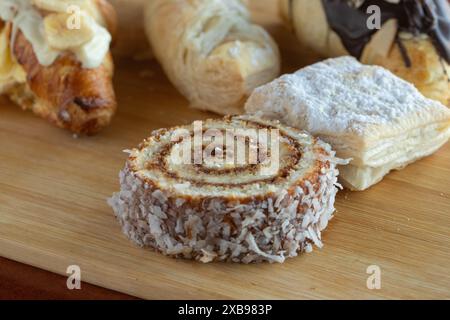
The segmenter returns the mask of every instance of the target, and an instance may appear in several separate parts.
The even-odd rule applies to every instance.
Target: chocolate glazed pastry
[[[448,0],[317,0],[310,1],[301,0],[280,0],[282,11],[286,21],[295,31],[301,42],[311,47],[321,54],[327,57],[332,57],[351,54],[359,59],[364,63],[380,65],[390,70],[399,76],[415,84],[424,95],[450,106],[450,80],[449,76],[450,50],[450,5]],[[368,8],[375,5],[381,9],[381,30],[369,29],[367,22],[373,12],[368,12]]]

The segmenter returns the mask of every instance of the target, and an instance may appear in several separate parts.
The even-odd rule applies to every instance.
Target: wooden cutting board
[[[136,247],[123,236],[105,199],[118,189],[118,173],[127,157],[121,150],[135,146],[154,129],[186,123],[215,116],[188,108],[186,100],[173,88],[155,62],[118,61],[116,85],[120,108],[112,125],[96,137],[74,139],[70,134],[55,128],[4,100],[0,101],[0,255],[21,262],[64,275],[69,264],[81,266],[83,281],[144,298],[177,299],[198,299],[232,298],[249,299],[340,298],[345,299],[380,298],[450,298],[450,144],[444,147],[434,155],[390,175],[379,184],[365,192],[341,192],[337,199],[337,214],[324,234],[324,248],[288,261],[284,264],[241,265],[229,264],[203,264],[173,259]],[[280,43],[283,50],[284,72],[292,71],[314,60],[312,56],[294,46],[295,40],[271,20],[261,14],[257,17],[263,20]],[[381,290],[368,290],[366,269],[373,264],[381,269]]]

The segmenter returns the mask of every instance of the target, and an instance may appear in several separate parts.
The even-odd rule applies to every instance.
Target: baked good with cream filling
[[[78,134],[93,134],[109,124],[116,109],[116,101],[112,83],[113,63],[109,50],[115,27],[115,12],[106,0],[1,0],[0,8],[0,94],[5,94],[24,109],[29,110],[60,127]]]

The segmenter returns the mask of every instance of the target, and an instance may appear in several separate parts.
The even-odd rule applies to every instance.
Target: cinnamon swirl
[[[197,123],[187,126],[156,131],[137,148],[131,151],[124,169],[120,174],[121,191],[113,195],[109,202],[126,235],[140,246],[152,248],[168,256],[198,260],[202,262],[225,261],[248,263],[255,262],[284,262],[286,257],[293,257],[304,251],[311,251],[313,244],[322,248],[321,233],[326,227],[334,212],[334,201],[338,186],[336,164],[343,162],[336,158],[329,145],[302,131],[284,126],[276,121],[264,121],[251,116],[239,116]],[[246,161],[239,161],[239,145],[237,141],[243,141]],[[257,157],[252,157],[252,150],[256,150]],[[198,162],[200,153],[204,158]],[[181,158],[192,161],[185,163]],[[233,140],[236,145],[228,143]]]

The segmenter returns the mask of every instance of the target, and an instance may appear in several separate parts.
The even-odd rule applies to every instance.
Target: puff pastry
[[[112,84],[113,64],[109,51],[109,47],[115,23],[114,11],[106,0],[76,0],[77,7],[69,7],[76,2],[68,0],[1,0],[0,8],[0,94],[5,94],[24,109],[30,110],[58,126],[79,134],[94,134],[109,123],[116,109],[116,102]],[[74,22],[73,28],[68,26]]]
[[[249,116],[239,116],[203,122],[201,129],[196,129],[195,124],[181,127],[156,131],[137,148],[132,150],[125,167],[120,176],[121,191],[115,194],[109,201],[126,235],[140,246],[153,248],[169,256],[198,260],[202,262],[227,261],[247,263],[268,261],[281,263],[288,257],[294,257],[304,251],[311,251],[313,244],[322,248],[321,233],[326,227],[334,212],[334,200],[338,189],[336,163],[340,163],[329,145],[301,131],[281,125],[279,122],[263,120]],[[274,150],[279,150],[279,168],[269,174],[259,170],[265,165],[264,161],[240,163],[236,161],[212,165],[207,161],[190,164],[177,162],[180,146],[187,143],[190,151],[192,141],[177,138],[177,131],[187,131],[186,137],[195,136],[195,132],[221,131],[225,137],[230,130],[238,138],[242,130],[279,130],[279,146],[274,143],[265,144],[258,140],[258,148],[267,147],[272,161]],[[222,148],[223,153],[215,155],[223,158],[233,148]],[[209,142],[201,150],[206,152]]]
[[[161,64],[171,81],[190,102],[193,107],[222,114],[237,114],[242,113],[245,100],[254,88],[272,80],[279,74],[280,60],[277,46],[265,30],[259,26],[250,23],[249,12],[240,0],[150,0],[146,10],[146,29],[154,54]]]
[[[295,32],[301,42],[326,57],[334,57],[346,55],[352,55],[358,58],[363,63],[383,66],[402,78],[413,83],[425,96],[438,100],[445,105],[450,106],[450,7],[448,0],[291,0],[280,0],[281,11],[285,21]],[[367,23],[370,16],[367,12],[372,5],[377,5],[381,10],[381,29],[369,29]]]
[[[294,74],[284,76],[271,83],[256,89],[246,104],[246,111],[271,119],[278,119],[287,124],[310,132],[331,144],[340,158],[352,158],[350,165],[340,168],[342,181],[345,186],[357,190],[364,190],[377,183],[391,170],[400,169],[413,162],[434,152],[447,142],[450,136],[450,110],[439,102],[425,97],[411,84],[397,77],[383,67],[363,65],[352,57],[343,57],[328,60],[305,68]]]

